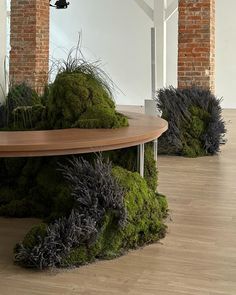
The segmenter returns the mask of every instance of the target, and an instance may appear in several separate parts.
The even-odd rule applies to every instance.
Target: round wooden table
[[[134,146],[140,146],[140,158],[142,162],[144,150],[144,143],[152,141],[160,137],[162,133],[168,129],[168,123],[164,120],[158,117],[153,117],[138,113],[127,112],[123,112],[129,119],[129,127],[125,127],[117,129],[76,129],[78,128],[55,130],[33,131],[4,131],[0,132],[0,157],[25,157],[48,156],[78,154],[111,150]]]

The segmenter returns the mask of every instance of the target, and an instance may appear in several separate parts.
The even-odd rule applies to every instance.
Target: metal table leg
[[[157,163],[158,151],[158,139],[156,139],[153,141],[154,149],[154,158]]]
[[[142,177],[144,177],[144,156],[145,146],[144,144],[140,144],[138,147],[138,169],[141,176]]]

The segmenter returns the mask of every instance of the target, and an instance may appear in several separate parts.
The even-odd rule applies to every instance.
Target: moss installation
[[[70,157],[61,156],[59,157],[18,158],[0,159],[0,176],[1,180],[0,189],[0,215],[8,217],[33,217],[42,218],[47,221],[51,221],[64,216],[68,216],[74,204],[69,187],[58,170],[59,164],[63,165]],[[137,147],[101,153],[105,158],[111,160],[113,165],[120,166],[132,172],[137,171]],[[156,164],[154,157],[152,144],[146,144],[145,151],[145,169],[144,177],[151,190],[156,191],[157,185],[157,171]],[[97,156],[94,154],[86,154],[82,156],[90,162]]]
[[[4,103],[0,107],[0,130],[31,130],[73,128],[119,128],[128,126],[128,119],[123,115],[116,111],[111,89],[109,83],[107,82],[108,78],[96,65],[84,62],[72,60],[65,65],[59,68],[58,73],[53,83],[45,88],[44,94],[40,96],[24,83],[12,86]]]
[[[44,222],[30,230],[23,241],[15,247],[15,254],[16,262],[22,266],[40,268],[78,266],[91,262],[97,259],[109,259],[123,254],[127,251],[155,241],[165,236],[166,228],[164,221],[168,209],[166,198],[156,192],[157,176],[156,164],[154,158],[152,144],[146,145],[145,157],[146,161],[145,178],[141,178],[135,170],[136,149],[134,148],[117,151],[103,153],[103,159],[93,154],[84,155],[85,159],[80,156],[74,157],[64,157],[8,159],[0,160],[1,185],[0,190],[0,215],[11,217],[37,217],[42,218]],[[123,161],[119,158],[122,153],[126,155]]]
[[[209,90],[205,90],[193,87],[188,89],[176,89],[172,87],[166,89],[162,89],[158,92],[156,100],[158,109],[163,113],[162,117],[168,121],[169,125],[169,129],[159,140],[159,153],[164,154],[181,155],[191,157],[213,155],[219,152],[221,139],[225,135],[226,129],[221,114],[222,110],[220,104],[221,100],[216,98]]]
[[[165,236],[166,228],[164,222],[167,212],[167,203],[165,197],[156,192],[157,184],[157,170],[154,158],[152,144],[147,144],[145,151],[145,177],[141,178],[137,171],[137,148],[132,148],[109,152],[105,152],[100,155],[88,154],[82,156],[0,159],[0,215],[8,217],[37,217],[43,221],[27,233],[23,241],[15,246],[15,261],[22,266],[42,269],[50,267],[62,267],[79,266],[93,261],[97,259],[109,259],[121,255],[127,251],[161,239]],[[44,94],[40,96],[24,83],[12,86],[4,104],[0,106],[0,130],[31,130],[73,128],[120,128],[128,126],[128,119],[116,111],[109,80],[97,66],[80,60],[69,59],[59,70],[54,82],[46,87]]]
[[[71,214],[67,217],[61,218],[49,224],[41,224],[33,228],[26,236],[23,242],[15,246],[15,256],[16,262],[24,266],[41,268],[52,267],[56,267],[79,266],[93,261],[96,259],[110,259],[118,256],[124,253],[129,249],[136,248],[155,241],[165,236],[166,230],[163,220],[167,213],[167,203],[165,197],[156,193],[148,187],[147,183],[138,173],[129,171],[120,167],[113,167],[109,161],[105,161],[100,157],[95,160],[93,165],[86,161],[75,158],[70,161],[69,165],[62,167],[62,172],[69,183],[71,192],[74,199],[74,205]]]

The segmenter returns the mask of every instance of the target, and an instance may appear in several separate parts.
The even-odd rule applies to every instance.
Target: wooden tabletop
[[[77,154],[104,151],[134,146],[151,141],[161,136],[161,134],[167,130],[169,124],[164,120],[157,117],[152,117],[141,114],[129,112],[123,112],[129,119],[129,127],[125,127],[117,129],[78,129],[76,128],[70,129],[36,131],[4,131],[0,132],[0,157],[24,157],[45,156],[62,155]]]

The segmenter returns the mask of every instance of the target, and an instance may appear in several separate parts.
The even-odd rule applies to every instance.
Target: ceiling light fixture
[[[70,3],[65,0],[60,0],[56,1],[54,5],[51,4],[51,0],[49,2],[51,7],[53,7],[57,9],[66,9],[69,5]]]

